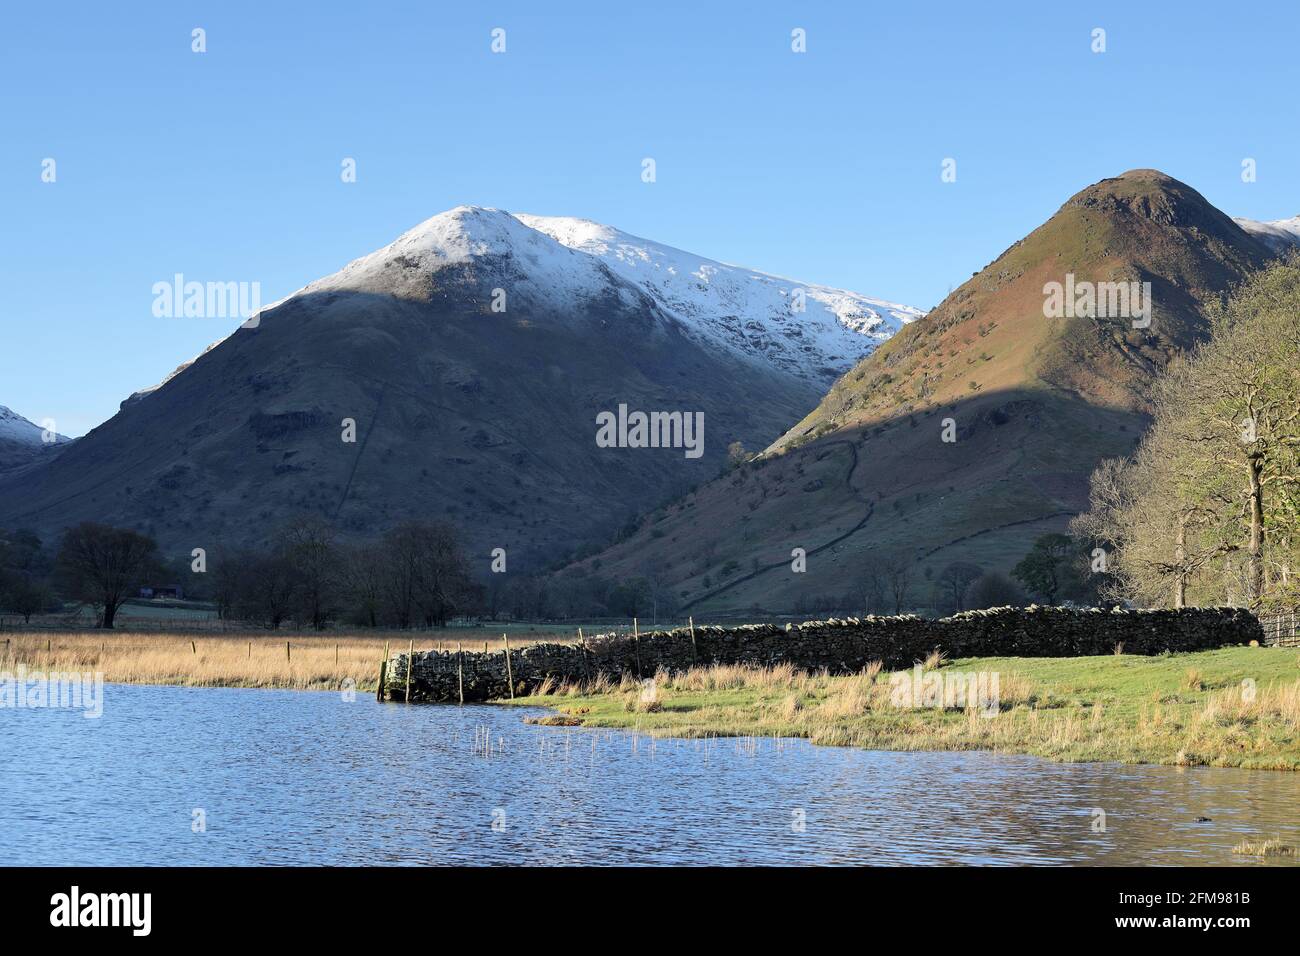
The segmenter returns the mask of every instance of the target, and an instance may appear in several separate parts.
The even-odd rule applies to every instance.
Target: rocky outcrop
[[[505,653],[431,651],[394,655],[387,663],[383,691],[389,700],[404,700],[409,666],[412,702],[483,701],[508,697],[512,680],[516,696],[529,693],[544,681],[587,680],[599,674],[650,676],[660,669],[675,671],[718,664],[775,665],[789,663],[801,669],[851,674],[878,660],[888,669],[905,668],[937,649],[951,658],[985,656],[1066,657],[1111,654],[1121,644],[1125,654],[1150,655],[1166,652],[1187,652],[1262,641],[1261,624],[1248,610],[1234,608],[1192,608],[1176,610],[1115,610],[1033,607],[966,612],[942,619],[926,619],[911,615],[838,619],[785,625],[701,626],[633,635],[611,634],[593,636],[581,644],[542,643],[511,650],[508,667]]]

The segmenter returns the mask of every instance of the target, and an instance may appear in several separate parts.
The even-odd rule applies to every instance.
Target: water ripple
[[[524,725],[521,711],[490,707],[408,707],[327,693],[108,685],[102,720],[60,710],[0,710],[0,854],[9,864],[56,865],[531,864],[535,865],[1154,864],[1262,865],[1230,851],[1242,839],[1300,841],[1300,774],[1221,769],[1051,763],[1034,758],[976,753],[893,753],[815,747],[802,741],[761,739],[670,740],[629,733]],[[204,812],[206,831],[191,830],[196,808]],[[1094,832],[1097,809],[1105,811],[1105,832]]]

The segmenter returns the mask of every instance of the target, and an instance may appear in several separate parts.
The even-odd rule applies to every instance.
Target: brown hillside
[[[976,274],[923,319],[911,324],[837,382],[816,409],[774,443],[762,457],[648,517],[637,534],[571,570],[619,577],[650,573],[687,608],[703,613],[760,608],[788,611],[813,598],[861,594],[866,562],[900,556],[912,563],[911,605],[926,606],[934,590],[928,582],[947,564],[958,560],[1005,572],[1044,532],[1061,529],[1086,504],[1087,477],[1100,459],[1127,452],[1142,432],[1149,385],[1169,358],[1206,334],[1203,304],[1264,263],[1270,252],[1187,185],[1154,170],[1135,170],[1081,190],[1045,223]],[[1045,318],[1044,284],[1064,281],[1069,272],[1077,282],[1150,281],[1153,311],[1149,328],[1135,329],[1131,318]],[[807,572],[791,571],[792,548],[809,552]],[[943,442],[944,421],[951,418],[957,441]]]

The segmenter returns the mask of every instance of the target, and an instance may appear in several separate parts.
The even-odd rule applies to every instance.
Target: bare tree
[[[44,612],[55,605],[54,595],[48,584],[29,575],[20,573],[13,576],[0,594],[0,606],[4,606],[22,616],[25,624],[29,624],[33,614]]]
[[[380,544],[370,543],[348,548],[340,558],[340,571],[344,587],[349,596],[350,603],[366,626],[377,628],[385,594],[385,551]]]
[[[1294,602],[1300,595],[1294,573],[1300,542],[1300,365],[1300,259],[1257,273],[1212,314],[1213,337],[1183,360],[1172,362],[1154,392],[1154,421],[1131,459],[1103,463],[1092,476],[1090,511],[1072,524],[1075,531],[1107,547],[1113,595],[1144,604],[1183,606],[1190,602],[1263,604]]]
[[[147,576],[156,566],[156,544],[152,539],[133,531],[91,522],[85,522],[68,530],[63,538],[58,558],[59,573],[69,596],[92,604],[102,609],[100,626],[110,630],[114,625],[116,614],[124,602],[139,591]]]
[[[341,573],[339,557],[332,528],[317,516],[305,516],[293,520],[281,531],[276,549],[293,565],[297,582],[296,594],[301,604],[301,618],[317,630],[322,630],[335,610],[337,590],[340,584]]]
[[[396,626],[404,629],[411,626],[416,610],[415,596],[418,585],[420,540],[417,526],[409,523],[390,530],[382,539],[384,573],[382,583],[385,608]]]
[[[671,588],[668,576],[669,570],[663,560],[658,558],[653,558],[646,563],[642,569],[647,586],[651,612],[651,626],[657,626],[661,609],[671,613],[671,609],[665,606],[673,603],[671,599]]]
[[[384,560],[383,592],[386,606],[397,626],[406,628],[420,618],[427,626],[444,626],[450,615],[457,610],[463,610],[477,597],[469,566],[454,529],[442,522],[427,523],[409,522],[390,531],[383,539]]]
[[[902,555],[893,555],[885,560],[882,565],[887,593],[891,600],[895,614],[901,614],[904,607],[908,605],[913,573],[913,564]]]
[[[964,610],[964,600],[965,594],[971,583],[980,577],[983,571],[979,566],[970,563],[957,562],[947,565],[940,573],[935,583],[936,588],[949,607],[958,612]]]
[[[243,615],[261,620],[272,629],[277,629],[292,616],[295,609],[300,606],[301,579],[297,568],[293,562],[283,551],[278,550],[254,558],[247,569],[240,604]]]
[[[877,613],[886,609],[886,575],[882,562],[875,559],[869,559],[863,566],[860,586],[864,608],[867,613]]]
[[[419,526],[419,543],[415,599],[427,626],[445,626],[452,613],[468,611],[476,592],[469,570],[468,563],[455,530],[443,521]]]
[[[218,618],[223,621],[230,620],[234,615],[247,587],[247,573],[255,558],[253,554],[246,550],[233,550],[223,545],[216,549],[212,570],[212,596],[217,609]]]

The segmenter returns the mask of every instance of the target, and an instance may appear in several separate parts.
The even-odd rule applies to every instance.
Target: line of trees
[[[113,628],[123,604],[149,585],[174,584],[182,586],[189,597],[214,602],[221,619],[255,622],[274,629],[290,622],[319,630],[336,621],[371,627],[445,626],[452,616],[480,614],[486,590],[472,579],[470,564],[452,527],[442,522],[410,522],[393,528],[376,541],[356,545],[339,543],[331,527],[318,517],[302,517],[285,524],[266,549],[215,547],[210,555],[164,562],[153,539],[135,531],[87,521],[68,530],[51,553],[32,532],[0,533],[0,609],[21,614],[27,622],[34,615],[59,609],[65,601],[96,608],[99,627]]]
[[[480,582],[453,526],[439,521],[405,523],[366,543],[340,542],[330,525],[318,517],[299,517],[282,526],[264,548],[211,546],[201,559],[188,556],[164,559],[152,538],[135,531],[89,522],[71,528],[49,549],[32,532],[0,532],[0,611],[22,615],[29,623],[32,616],[57,611],[67,602],[96,608],[98,626],[113,628],[124,604],[150,585],[178,585],[189,599],[213,603],[221,620],[255,623],[273,629],[290,624],[319,630],[338,623],[356,627],[441,627],[453,618],[564,620],[639,617],[649,623],[669,619],[678,609],[663,572],[653,566],[640,575],[616,579],[586,572],[552,575],[484,574]]]
[[[477,583],[454,528],[444,523],[408,522],[367,543],[341,543],[327,523],[312,516],[289,521],[264,549],[214,547],[206,567],[187,556],[164,562],[151,538],[130,530],[88,522],[69,530],[52,553],[31,532],[0,533],[0,609],[29,617],[58,609],[65,600],[97,608],[100,626],[113,628],[122,605],[147,585],[180,585],[189,599],[212,602],[222,620],[252,622],[274,629],[290,623],[321,630],[335,623],[372,628],[444,627],[452,617],[522,620],[590,620],[640,617],[648,626],[674,619],[680,605],[661,569],[652,566],[636,577],[614,578],[587,571],[534,575],[487,574],[485,584]],[[1098,584],[1110,578],[1089,568],[1088,543],[1057,533],[1040,537],[1009,577],[966,562],[949,563],[937,576],[900,557],[880,557],[865,563],[857,590],[844,594],[803,595],[792,610],[797,614],[838,613],[899,614],[924,606],[940,613],[1027,603],[1030,597],[1044,603],[1098,603]]]
[[[933,579],[917,572],[919,567],[888,561],[869,561],[861,571],[859,587],[845,593],[804,594],[797,598],[791,611],[796,615],[843,614],[895,615],[923,611],[945,615],[965,610],[1005,606],[1020,606],[1028,602],[1024,589],[1008,576],[963,562],[956,562],[947,566]]]
[[[1294,257],[1254,275],[1212,311],[1212,339],[1171,364],[1156,389],[1153,424],[1131,458],[1105,461],[1092,476],[1090,511],[1076,519],[1071,529],[1107,549],[1110,594],[1143,605],[1182,607],[1191,604],[1237,604],[1262,609],[1300,604],[1300,355],[1300,258]]]
[[[641,574],[620,578],[579,570],[553,575],[514,577],[491,575],[487,583],[486,616],[526,620],[588,620],[637,617],[651,625],[671,619],[678,613],[679,601],[670,591],[667,577],[660,568],[651,565]]]
[[[1070,603],[1091,605],[1103,602],[1100,587],[1107,577],[1091,568],[1089,542],[1058,533],[1041,535],[1008,575],[971,562],[957,561],[944,566],[936,576],[899,555],[869,560],[862,569],[860,589],[855,594],[805,599],[796,610],[803,612],[833,611],[859,608],[870,614],[900,614],[922,606],[942,614],[1004,606],[1022,606],[1031,600],[1046,604]]]
[[[330,526],[319,518],[307,517],[294,520],[281,530],[268,550],[221,550],[211,568],[210,595],[222,619],[256,620],[273,629],[289,621],[319,630],[336,621],[363,627],[443,627],[452,617],[477,615],[482,608],[484,588],[473,580],[470,564],[454,528],[443,522],[408,522],[394,527],[377,540],[359,544],[340,544]]]
[[[156,580],[164,574],[153,540],[136,532],[87,521],[66,531],[55,550],[48,549],[36,534],[27,530],[0,532],[0,610],[21,615],[28,624],[33,616],[60,610],[65,602],[91,605],[98,610],[100,626],[112,627],[123,603],[137,595],[141,584]]]

